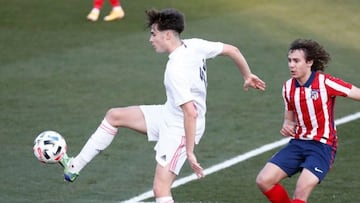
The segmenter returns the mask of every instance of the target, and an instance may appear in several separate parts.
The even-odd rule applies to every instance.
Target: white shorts
[[[183,124],[176,126],[171,125],[167,125],[167,124],[164,118],[164,112],[165,110],[164,105],[141,105],[140,108],[144,115],[147,128],[147,135],[149,141],[157,141],[157,142],[154,148],[156,152],[156,161],[162,166],[166,166],[170,163],[170,171],[178,175],[187,158],[186,154],[185,141],[185,137],[184,128],[178,126],[183,126]]]

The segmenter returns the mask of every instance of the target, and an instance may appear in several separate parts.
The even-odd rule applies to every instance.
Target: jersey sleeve
[[[330,75],[325,75],[325,84],[328,90],[329,97],[330,96],[341,96],[345,97],[349,94],[352,87],[352,84],[346,82],[341,79],[334,77]]]
[[[197,46],[197,51],[204,54],[206,59],[214,58],[215,57],[222,53],[224,45],[222,42],[217,42],[209,41],[202,39],[201,39],[196,38],[192,40],[195,41]]]
[[[291,106],[290,97],[291,85],[292,85],[290,80],[289,80],[285,82],[284,83],[282,89],[282,95],[285,107],[285,110],[288,111],[293,111],[294,109],[292,105]]]

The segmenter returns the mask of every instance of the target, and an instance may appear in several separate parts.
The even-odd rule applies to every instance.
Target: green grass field
[[[121,1],[127,15],[122,21],[107,23],[101,21],[94,23],[86,22],[85,17],[90,10],[92,1],[74,0],[16,0],[8,1],[0,0],[0,144],[1,148],[0,155],[0,202],[75,202],[117,202],[129,199],[151,189],[155,163],[153,149],[154,143],[148,143],[145,137],[126,129],[121,129],[111,146],[85,168],[76,182],[71,184],[63,182],[61,166],[40,164],[35,158],[32,151],[34,138],[42,131],[50,129],[58,131],[67,139],[69,155],[76,155],[102,119],[107,109],[111,107],[138,104],[164,103],[165,99],[162,77],[167,56],[156,54],[148,42],[149,34],[145,27],[145,10],[152,7],[158,8],[173,7],[180,9],[186,14],[187,26],[182,38],[197,37],[234,44],[239,47],[247,59],[253,71],[267,82],[267,91],[263,93],[252,90],[245,93],[242,89],[242,78],[230,60],[220,57],[209,62],[208,116],[206,133],[196,151],[200,163],[205,168],[268,143],[281,139],[279,132],[282,120],[283,106],[281,95],[281,85],[289,76],[286,56],[289,43],[296,38],[312,38],[322,43],[331,54],[333,59],[327,72],[360,86],[360,80],[358,60],[360,52],[360,2],[355,0],[320,0],[316,1],[266,0],[250,1],[230,0],[194,1],[154,0]],[[268,152],[206,177],[175,188],[173,194],[176,202],[202,202],[263,203],[267,202],[255,185],[255,176],[271,155],[278,149]],[[360,120],[338,126],[340,144],[334,168],[323,182],[314,191],[308,202],[327,203],[359,202],[360,178],[358,174]],[[338,118],[360,111],[360,104],[340,97],[337,102],[336,117]],[[296,177],[283,181],[286,187],[292,194]],[[191,174],[190,166],[185,165],[179,178]],[[106,1],[101,18],[110,10]]]

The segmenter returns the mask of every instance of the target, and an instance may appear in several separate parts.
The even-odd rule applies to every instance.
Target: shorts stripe
[[[170,163],[170,171],[176,171],[176,166],[178,162],[179,158],[181,155],[182,149],[184,148],[185,144],[185,138],[183,135],[181,142],[181,143],[174,154],[174,155]]]

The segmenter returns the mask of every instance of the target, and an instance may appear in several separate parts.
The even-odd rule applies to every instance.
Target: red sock
[[[110,2],[112,6],[113,7],[120,6],[120,0],[110,0]]]
[[[307,203],[304,201],[299,199],[295,199],[291,202],[294,203]]]
[[[276,203],[291,203],[291,201],[285,189],[279,184],[275,184],[274,187],[269,190],[265,192],[264,191],[264,195],[271,201],[269,202]]]
[[[93,7],[99,9],[100,10],[103,4],[104,0],[94,0],[93,5]]]

